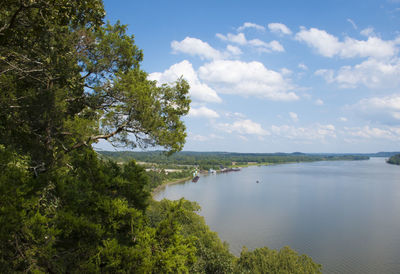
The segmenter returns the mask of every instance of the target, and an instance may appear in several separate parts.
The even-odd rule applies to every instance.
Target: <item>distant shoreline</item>
[[[166,186],[172,185],[184,182],[189,180],[193,177],[189,176],[188,177],[176,179],[171,181],[167,181],[158,186],[154,189],[151,191],[151,195],[154,200],[154,196],[158,194],[161,190],[165,189]]]
[[[154,199],[155,194],[156,195],[166,187],[172,185],[181,183],[187,181],[191,180],[192,178],[193,177],[189,176],[188,177],[176,179],[174,180],[165,182],[158,186],[150,192],[153,199]],[[289,161],[291,162],[273,163],[267,163],[269,162],[261,163],[255,163],[239,165],[235,165],[231,166],[231,168],[235,168],[237,167],[241,168],[245,168],[253,166],[267,166],[274,165],[291,164],[300,163],[315,162],[319,162],[317,161]],[[360,161],[357,159],[347,159],[343,161]],[[222,173],[220,172],[222,171],[218,170],[216,172],[217,174]],[[324,161],[333,161],[331,160],[321,160]],[[367,160],[369,159],[365,159],[363,160]]]
[[[176,179],[171,181],[167,181],[158,186],[151,191],[151,195],[154,200],[154,196],[156,195],[168,186],[170,186],[176,184],[183,183],[183,182],[191,180],[193,178],[192,176],[188,176],[188,177]],[[297,162],[284,162],[282,163],[256,163],[252,164],[236,165],[230,167],[233,168],[237,167],[241,168],[245,168],[253,166],[259,166],[278,165],[284,164],[299,163]],[[216,171],[217,174],[221,173],[223,173],[219,170]],[[204,173],[203,171],[200,173]]]

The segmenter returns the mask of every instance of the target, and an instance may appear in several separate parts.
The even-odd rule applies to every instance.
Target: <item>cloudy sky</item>
[[[182,75],[190,83],[191,111],[184,119],[187,127],[188,137],[184,150],[199,151],[266,152],[359,152],[400,151],[400,0],[363,1],[258,1],[220,0],[186,1],[166,0],[127,1],[105,0],[107,19],[113,22],[117,20],[129,25],[129,33],[134,34],[137,45],[144,50],[143,69],[149,73],[149,78],[164,83],[172,82]]]

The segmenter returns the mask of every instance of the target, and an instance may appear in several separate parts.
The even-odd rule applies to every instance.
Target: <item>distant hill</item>
[[[124,162],[133,159],[140,162],[154,163],[164,165],[197,165],[202,169],[217,168],[221,166],[226,166],[237,165],[242,166],[250,164],[274,164],[300,162],[324,161],[343,160],[365,160],[370,158],[365,155],[335,154],[307,154],[299,152],[289,153],[242,153],[220,152],[197,152],[185,151],[176,153],[168,157],[161,151],[138,152],[128,151],[113,152],[109,151],[97,151],[101,156],[119,162]]]
[[[400,152],[379,152],[374,154],[372,154],[374,155],[369,157],[390,157],[394,156],[398,154],[400,154]]]

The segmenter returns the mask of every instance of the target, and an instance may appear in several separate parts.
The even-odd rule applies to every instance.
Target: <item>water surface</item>
[[[400,273],[400,167],[386,164],[384,158],[372,158],[367,161],[340,161],[305,163],[243,168],[242,171],[201,177],[198,183],[187,182],[167,187],[156,195],[156,199],[178,199],[182,197],[199,203],[202,208],[200,214],[204,216],[211,229],[218,232],[221,239],[228,242],[233,253],[239,255],[243,245],[251,249],[264,246],[276,249],[288,245],[300,253],[308,254],[317,262],[323,264],[323,273]]]

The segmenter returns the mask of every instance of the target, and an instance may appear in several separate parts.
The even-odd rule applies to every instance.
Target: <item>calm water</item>
[[[276,249],[288,245],[300,253],[308,254],[317,262],[323,264],[323,273],[400,273],[400,167],[386,164],[384,158],[373,158],[367,161],[344,161],[289,164],[273,166],[244,168],[242,171],[216,175],[202,176],[197,183],[188,182],[167,187],[157,195],[156,199],[178,199],[182,197],[199,203],[202,208],[201,213],[212,230],[217,231],[222,240],[227,241],[233,253],[239,254],[243,245],[251,249],[264,246]]]

